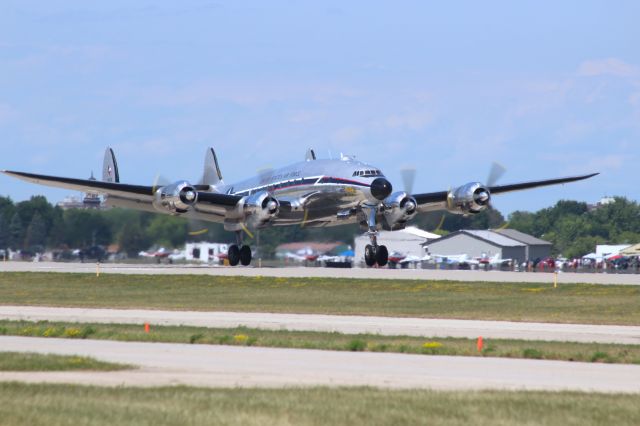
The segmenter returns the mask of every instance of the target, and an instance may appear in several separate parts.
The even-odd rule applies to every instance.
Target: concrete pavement
[[[335,315],[223,312],[172,311],[133,309],[60,308],[56,307],[21,306],[0,306],[0,319],[12,320],[77,322],[82,323],[111,323],[130,324],[183,325],[217,328],[231,328],[241,326],[260,329],[335,332],[350,334],[368,333],[373,334],[436,337],[449,337],[509,339],[611,343],[630,344],[640,344],[640,326],[627,326],[541,323],[438,319]]]
[[[187,274],[200,275],[225,276],[307,277],[373,279],[449,280],[456,281],[518,282],[529,283],[554,283],[554,273],[531,272],[444,270],[411,269],[335,268],[309,267],[261,268],[253,267],[230,267],[191,265],[122,264],[105,263],[100,265],[100,273],[119,274],[148,274],[181,275]],[[79,273],[96,273],[96,263],[24,262],[0,262],[0,272],[56,272]],[[640,285],[640,274],[567,273],[559,273],[557,277],[558,283],[580,283],[603,284]]]

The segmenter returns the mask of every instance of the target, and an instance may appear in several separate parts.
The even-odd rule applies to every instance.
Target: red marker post
[[[477,348],[478,352],[482,352],[483,348],[483,339],[481,335],[477,340]]]
[[[145,333],[149,333],[150,331],[150,327],[149,323],[145,323],[144,325],[144,329]]]

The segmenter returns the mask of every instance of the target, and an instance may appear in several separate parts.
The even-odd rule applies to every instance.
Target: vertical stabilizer
[[[105,155],[103,165],[103,170],[102,181],[108,182],[119,183],[120,181],[118,168],[114,152],[109,146],[105,151]]]
[[[209,185],[214,186],[219,184],[223,182],[223,178],[218,162],[216,154],[213,148],[208,148],[205,155],[204,172],[202,180],[202,185]]]

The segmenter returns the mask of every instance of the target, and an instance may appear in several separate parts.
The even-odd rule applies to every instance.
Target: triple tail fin
[[[206,185],[214,186],[223,183],[223,178],[218,162],[216,154],[213,148],[208,148],[205,154],[204,171],[201,184]]]
[[[120,181],[119,173],[117,163],[113,149],[109,147],[106,148],[103,164],[103,172],[102,179],[104,182],[119,183]]]

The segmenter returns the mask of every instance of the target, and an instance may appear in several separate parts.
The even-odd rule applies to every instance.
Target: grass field
[[[141,275],[103,274],[99,277],[87,274],[36,273],[0,273],[0,300],[2,304],[83,307],[139,308],[187,310],[306,313],[402,316],[437,318],[449,318],[634,325],[640,324],[640,286],[629,286],[574,284],[559,285],[556,289],[547,284],[498,283],[476,283],[440,281],[411,281],[304,278],[240,277]]]
[[[131,367],[123,365],[103,362],[88,357],[72,356],[63,356],[51,354],[46,355],[31,353],[5,352],[0,352],[0,371],[64,371],[81,370],[104,371],[112,371],[126,369]]]
[[[388,352],[433,355],[473,356],[561,360],[586,362],[627,363],[640,364],[640,345],[626,345],[489,339],[485,339],[482,352],[477,351],[476,340],[459,338],[432,338],[401,336],[385,336],[366,334],[352,334],[275,330],[261,330],[242,327],[222,329],[180,326],[152,326],[149,333],[144,332],[143,326],[122,324],[83,324],[48,322],[0,321],[0,334],[42,337],[85,338],[105,340],[228,345],[353,351]]]
[[[4,426],[19,425],[154,425],[350,425],[354,424],[371,425],[429,424],[434,425],[548,425],[552,426],[589,425],[637,425],[640,418],[640,395],[612,395],[577,393],[509,392],[490,391],[476,392],[395,391],[358,388],[268,389],[205,389],[178,387],[168,388],[104,388],[67,385],[32,385],[0,382],[0,421]]]

